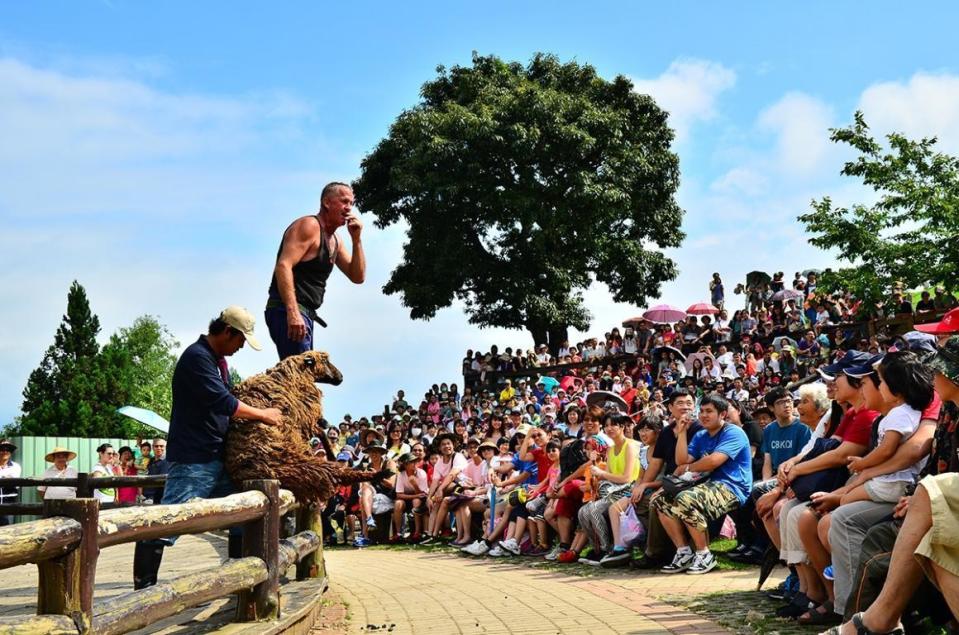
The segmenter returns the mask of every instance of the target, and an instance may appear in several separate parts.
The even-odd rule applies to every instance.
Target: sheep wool
[[[281,425],[274,426],[260,422],[236,418],[231,419],[226,439],[225,466],[232,480],[238,484],[247,479],[278,479],[283,488],[291,490],[299,501],[323,502],[332,497],[338,486],[372,479],[377,473],[344,468],[331,459],[325,462],[313,455],[309,443],[311,437],[318,436],[329,446],[319,422],[323,415],[321,391],[316,387],[316,383],[340,384],[343,375],[330,361],[326,352],[310,351],[283,360],[266,372],[249,377],[232,389],[235,396],[248,405],[260,408],[278,408],[283,414]]]

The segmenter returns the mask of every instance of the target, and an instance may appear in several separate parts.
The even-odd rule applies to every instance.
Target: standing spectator
[[[917,315],[934,312],[936,309],[935,303],[931,298],[929,291],[921,291],[921,299],[916,303],[915,311]]]
[[[115,464],[116,460],[116,453],[111,444],[105,443],[100,445],[97,449],[99,461],[93,467],[90,472],[90,476],[103,478],[117,476]],[[115,502],[116,498],[116,492],[115,488],[104,487],[94,490],[94,498],[102,503],[109,502]]]
[[[153,442],[153,455],[147,469],[147,473],[152,476],[159,475],[165,475],[169,470],[170,465],[166,458],[166,440],[161,438],[156,438]],[[164,487],[156,487],[144,488],[144,496],[154,504],[159,504],[162,499]]]
[[[7,478],[19,478],[21,475],[21,466],[12,460],[12,454],[18,447],[10,441],[5,439],[0,442],[0,504],[12,504],[17,502],[19,492],[19,488],[15,487],[2,487],[2,479]],[[0,526],[6,526],[12,524],[12,516],[0,515]]]
[[[944,287],[935,287],[934,306],[937,311],[947,310],[955,308],[959,306],[959,302],[952,293],[946,293]]]
[[[689,473],[709,472],[708,481],[684,490],[672,497],[661,495],[654,500],[653,506],[659,513],[662,524],[677,550],[674,561],[660,570],[664,573],[677,573],[685,571],[692,574],[703,574],[713,569],[718,564],[709,549],[707,523],[722,516],[745,502],[751,486],[751,459],[748,438],[742,429],[726,422],[727,402],[720,397],[709,395],[704,398],[700,406],[700,421],[704,428],[687,443],[687,432],[692,419],[686,417],[675,423],[677,476]],[[696,551],[690,548],[687,532]]]
[[[118,453],[119,464],[113,468],[118,476],[134,476],[138,475],[138,471],[132,448],[128,446],[122,446]],[[116,493],[116,502],[125,505],[130,505],[135,504],[140,493],[139,487],[118,487]]]
[[[46,469],[42,475],[43,479],[72,479],[78,476],[77,470],[67,464],[77,457],[76,453],[64,447],[56,447],[45,456],[45,461],[54,465]],[[41,486],[37,488],[43,500],[76,498],[76,487]]]
[[[138,475],[143,475],[147,474],[147,469],[152,458],[152,444],[148,441],[141,441],[138,446],[139,448],[139,456],[135,458],[135,465]]]
[[[891,305],[892,310],[895,315],[906,314],[912,314],[913,312],[912,302],[904,297],[902,291],[897,289],[893,292]]]
[[[724,305],[724,286],[719,273],[713,273],[712,278],[709,284],[709,288],[711,296],[711,301],[712,305],[721,310]]]

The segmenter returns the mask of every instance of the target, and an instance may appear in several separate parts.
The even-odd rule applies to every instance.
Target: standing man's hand
[[[283,415],[279,409],[275,408],[268,408],[260,411],[258,418],[261,421],[270,425],[278,426],[281,424]]]
[[[293,341],[301,341],[305,339],[307,329],[304,321],[298,309],[291,311],[287,309],[288,338]]]
[[[354,211],[350,211],[345,217],[346,225],[351,238],[354,242],[358,240],[360,236],[363,227],[362,222]]]

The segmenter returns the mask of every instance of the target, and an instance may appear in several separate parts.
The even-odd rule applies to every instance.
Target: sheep
[[[283,360],[265,372],[248,378],[233,388],[234,395],[245,403],[260,408],[275,407],[283,413],[282,423],[278,426],[237,418],[231,419],[226,438],[225,463],[227,471],[235,484],[250,479],[276,479],[302,502],[324,502],[330,499],[339,485],[369,480],[382,476],[377,473],[344,468],[335,462],[324,432],[318,424],[323,415],[322,393],[314,383],[341,384],[343,375],[330,361],[326,352],[310,351]],[[321,437],[327,450],[328,461],[323,462],[313,455],[308,441],[315,436]]]

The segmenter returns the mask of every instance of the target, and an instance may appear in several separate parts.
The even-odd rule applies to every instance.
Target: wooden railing
[[[87,472],[80,472],[75,478],[37,478],[27,477],[2,479],[3,487],[35,487],[44,486],[76,488],[76,498],[92,498],[94,490],[121,487],[162,488],[166,481],[167,475],[96,477],[91,477]],[[21,516],[36,516],[43,515],[43,503],[5,503],[0,505],[0,515]],[[128,506],[132,503],[100,502],[100,510]]]
[[[101,511],[95,499],[87,498],[45,500],[42,504],[44,519],[0,528],[0,569],[35,563],[39,571],[37,616],[0,618],[0,633],[120,634],[141,628],[186,609],[230,594],[239,593],[236,619],[244,622],[279,618],[280,574],[297,563],[297,579],[324,577],[320,512],[311,506],[299,506],[290,491],[280,490],[277,480],[244,481],[243,492],[217,499],[199,499],[180,504],[127,507]],[[93,612],[93,601],[97,560],[101,549],[115,545],[239,526],[244,526],[242,558],[228,560],[222,565],[102,601]],[[296,511],[296,534],[280,540],[280,518],[291,511]],[[51,479],[35,484],[70,486],[67,479]],[[149,477],[117,477],[139,481],[122,484],[129,486],[146,482]]]

